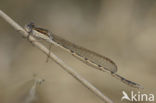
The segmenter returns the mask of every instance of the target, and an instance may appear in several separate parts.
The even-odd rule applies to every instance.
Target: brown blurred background
[[[142,84],[145,89],[143,90],[139,90],[142,94],[144,93],[148,94],[152,93],[156,96],[156,43],[156,0],[0,0],[0,8],[22,26],[32,21],[38,25],[47,29],[66,39],[110,58],[118,65],[118,73],[127,78],[138,83]],[[25,39],[16,31],[2,19],[0,19],[0,103],[102,103],[102,101],[68,74],[64,70],[51,60],[46,64],[46,55],[41,52]],[[64,60],[68,64],[116,103],[133,103],[126,101],[121,102],[122,92],[123,90],[130,94],[130,91],[138,92],[138,90],[130,87],[113,78],[108,74],[89,67],[76,59],[60,48],[52,47],[53,52]],[[36,99],[34,102],[26,102],[27,94],[30,89],[33,85],[32,79],[34,73],[40,78],[45,79],[45,82],[37,88]]]

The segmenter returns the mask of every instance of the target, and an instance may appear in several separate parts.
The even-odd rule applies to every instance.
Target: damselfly
[[[37,38],[39,38],[45,40],[50,43],[63,49],[67,51],[74,56],[88,65],[93,67],[102,71],[107,71],[114,77],[118,79],[124,83],[135,88],[143,88],[142,86],[136,83],[126,79],[125,78],[121,76],[116,73],[117,71],[117,65],[110,59],[95,52],[89,50],[85,48],[81,47],[62,38],[47,30],[39,27],[36,27],[34,23],[31,23],[25,26],[25,30],[31,35]]]

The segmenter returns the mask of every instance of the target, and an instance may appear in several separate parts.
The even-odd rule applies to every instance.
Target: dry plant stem
[[[53,53],[51,51],[50,56],[51,60],[52,59],[59,65],[68,73],[76,79],[82,84],[96,95],[105,102],[108,103],[112,103],[114,102],[103,94],[96,88],[90,83],[81,76],[76,72],[69,66],[66,64]],[[0,16],[8,23],[16,30],[21,33],[24,37],[27,37],[28,35],[28,33],[19,25],[13,20],[2,11],[0,9]],[[32,43],[43,52],[48,55],[49,55],[49,50],[42,44],[38,42],[37,41],[35,38],[31,36],[30,35],[29,40],[33,42]],[[32,41],[36,41],[37,42],[34,42]]]

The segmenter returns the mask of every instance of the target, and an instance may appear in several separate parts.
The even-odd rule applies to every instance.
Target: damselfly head
[[[25,27],[25,29],[28,33],[32,32],[32,30],[35,26],[36,25],[32,22],[28,23],[30,24],[25,25],[24,29]]]

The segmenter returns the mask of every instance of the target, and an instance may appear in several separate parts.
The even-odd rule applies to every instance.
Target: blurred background
[[[34,22],[39,26],[45,28],[70,41],[74,43],[89,49],[112,59],[118,65],[118,73],[128,79],[141,84],[144,88],[144,90],[140,90],[135,89],[124,84],[117,80],[107,73],[99,71],[82,63],[63,50],[52,46],[52,51],[59,57],[72,67],[102,92],[116,103],[133,103],[126,100],[121,102],[122,91],[125,91],[129,96],[132,90],[137,94],[140,91],[141,94],[154,94],[156,97],[156,54],[156,0],[0,0],[0,8],[18,23],[22,26],[30,22]],[[59,66],[51,60],[47,63],[46,60],[47,56],[35,47],[25,39],[7,23],[2,19],[0,19],[0,103],[103,103],[100,99],[83,86],[76,80],[68,74]],[[36,93],[31,101],[27,101],[27,98],[31,97],[29,93],[34,85],[33,74],[37,74],[37,78],[41,78],[45,80],[41,85],[36,87]],[[142,102],[132,102],[135,103],[144,103]],[[153,102],[145,102],[148,103],[155,103]]]

